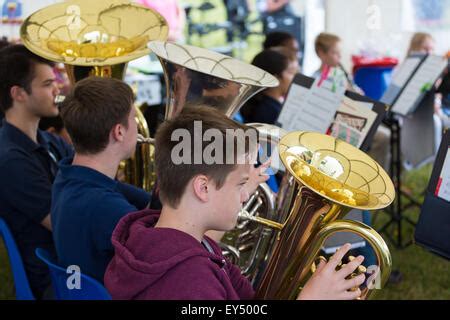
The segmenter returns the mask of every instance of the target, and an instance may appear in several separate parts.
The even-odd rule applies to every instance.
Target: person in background
[[[434,96],[434,113],[433,117],[434,133],[434,140],[435,152],[437,153],[441,140],[443,130],[443,126],[447,124],[447,118],[443,112],[442,107],[443,96],[441,91],[436,88],[439,88],[442,82],[442,79],[439,79],[436,83],[435,91]],[[423,32],[418,32],[413,34],[407,52],[407,56],[414,55],[421,55],[434,54],[435,46],[435,41],[431,34]]]
[[[66,142],[70,145],[72,145],[72,142],[70,137],[65,127],[64,128],[64,124],[60,115],[59,115],[55,117],[42,117],[39,123],[39,129],[45,131],[46,131],[59,136]]]
[[[274,31],[267,34],[265,40],[263,44],[263,50],[269,49],[275,47],[285,47],[291,50],[296,54],[299,59],[301,54],[299,44],[296,38],[291,34],[287,32],[283,31]]]
[[[186,18],[185,12],[181,5],[179,0],[136,0],[136,2],[143,5],[155,10],[165,18],[169,26],[169,33],[168,40],[174,42],[184,42],[184,30]]]
[[[435,46],[435,41],[431,35],[432,34],[421,32],[416,32],[412,37],[410,41],[410,44],[407,51],[407,56],[411,55],[412,54],[431,54],[434,52]]]
[[[256,122],[271,124],[275,124],[281,111],[284,100],[288,92],[291,83],[299,68],[298,61],[294,53],[290,50],[283,47],[277,47],[264,50],[255,56],[252,62],[253,65],[267,71],[278,79],[280,83],[277,87],[269,88],[259,93],[246,102],[240,111],[245,123]]]
[[[361,94],[365,94],[353,81],[351,77],[344,68],[341,63],[342,56],[341,43],[341,39],[339,36],[329,33],[322,32],[318,35],[315,40],[315,51],[317,55],[321,61],[321,66],[317,71],[313,73],[312,77],[317,79],[329,73],[330,68],[339,68],[345,74],[345,78],[347,82],[347,89],[355,92]]]

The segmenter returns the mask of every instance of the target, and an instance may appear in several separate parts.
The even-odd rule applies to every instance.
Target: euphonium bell
[[[192,46],[160,41],[151,41],[148,46],[152,52],[156,54],[162,65],[165,78],[167,99],[164,119],[170,119],[179,114],[185,105],[207,105],[218,109],[229,117],[233,117],[242,105],[252,96],[258,92],[269,87],[273,87],[279,84],[278,80],[268,72],[249,64],[225,55],[209,50]]]
[[[367,210],[377,210],[386,207],[394,200],[395,194],[393,183],[385,171],[365,153],[345,142],[323,134],[308,132],[293,132],[282,137],[278,146],[280,157],[288,173],[284,177],[278,193],[276,208],[276,221],[251,215],[244,211],[240,214],[243,218],[252,220],[271,228],[277,232],[268,260],[260,262],[266,264],[264,271],[256,283],[256,297],[263,299],[296,299],[300,289],[307,280],[316,257],[327,237],[336,232],[353,232],[364,238],[373,247],[377,257],[379,274],[370,276],[370,280],[376,278],[381,288],[389,277],[391,266],[391,257],[387,246],[381,236],[368,226],[358,222],[340,219],[352,208]],[[361,299],[373,297],[374,292],[372,282],[362,289]]]
[[[123,80],[127,62],[149,54],[147,43],[152,40],[165,40],[168,35],[168,25],[164,18],[155,11],[144,6],[133,3],[127,0],[68,0],[61,3],[57,3],[46,7],[30,15],[21,26],[21,37],[24,44],[30,51],[49,60],[64,63],[70,80],[72,84],[89,76],[112,77]],[[151,167],[153,146],[140,142],[132,159],[122,163],[126,181],[149,191],[152,187],[153,179],[151,175],[154,171]],[[136,105],[136,118],[139,133],[146,138],[150,137],[149,129],[140,108]],[[63,99],[58,97],[58,103]]]

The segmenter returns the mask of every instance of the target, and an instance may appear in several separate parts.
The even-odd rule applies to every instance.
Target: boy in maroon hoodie
[[[254,130],[233,121],[210,107],[184,108],[178,117],[162,124],[156,135],[156,157],[157,175],[163,207],[160,213],[149,209],[130,214],[121,219],[114,232],[112,238],[115,254],[106,271],[104,283],[114,299],[224,299],[229,300],[254,298],[254,291],[250,283],[241,273],[239,269],[224,258],[218,245],[204,233],[209,230],[225,231],[234,228],[241,205],[249,198],[246,186],[252,164],[250,155],[255,154],[256,144],[249,138],[244,148],[235,148],[242,140],[236,137],[230,141],[227,130]],[[298,297],[298,299],[355,299],[361,294],[359,290],[349,291],[352,287],[358,286],[364,282],[364,275],[348,280],[344,279],[362,262],[363,258],[359,256],[338,272],[334,269],[350,247],[344,245],[327,264],[321,263]],[[226,161],[211,162],[205,155],[210,149],[211,138],[204,138],[209,129],[214,129],[215,140],[221,138],[225,143],[215,152],[216,157],[222,150]],[[198,123],[201,122],[200,139],[191,139],[180,153],[180,136],[191,138],[199,134]],[[226,153],[231,145],[237,154]],[[194,151],[185,154],[189,147]],[[182,153],[183,160],[180,164],[179,157]],[[199,154],[202,161],[198,162]]]

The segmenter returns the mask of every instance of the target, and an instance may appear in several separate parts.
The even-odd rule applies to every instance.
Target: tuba
[[[53,4],[33,13],[22,24],[20,32],[23,43],[30,51],[49,60],[64,63],[71,84],[89,76],[112,77],[123,80],[127,62],[149,54],[147,43],[151,40],[163,40],[167,38],[168,32],[168,25],[164,18],[155,11],[143,6],[124,0],[69,0],[61,3]],[[154,181],[152,165],[153,146],[147,143],[138,142],[137,149],[131,159],[121,163],[121,167],[124,173],[126,181],[144,189],[150,192]],[[139,135],[145,139],[151,138],[148,127],[140,108],[136,105],[136,118]],[[57,102],[61,102],[64,98],[58,97]]]
[[[394,200],[395,194],[393,183],[385,171],[372,159],[360,150],[345,142],[323,134],[298,131],[284,135],[278,145],[281,160],[287,171],[283,178],[276,201],[274,219],[270,219],[252,214],[244,208],[240,213],[241,219],[251,221],[263,225],[265,230],[272,230],[273,234],[270,243],[260,255],[264,257],[259,262],[262,271],[253,282],[256,289],[256,297],[262,299],[295,299],[314,268],[316,258],[325,240],[336,232],[350,232],[355,233],[367,240],[374,249],[378,262],[368,282],[362,289],[361,299],[372,298],[375,292],[374,286],[383,287],[389,276],[392,262],[388,247],[380,235],[364,223],[342,219],[350,209],[377,210],[386,207]]]

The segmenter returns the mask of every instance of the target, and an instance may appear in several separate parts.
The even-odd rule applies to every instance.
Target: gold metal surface
[[[309,277],[317,256],[325,240],[334,232],[352,232],[364,238],[373,248],[377,256],[380,287],[384,286],[389,276],[392,263],[390,253],[386,244],[380,235],[370,227],[362,223],[342,219],[352,207],[367,210],[376,210],[388,206],[395,197],[394,187],[390,178],[379,165],[362,151],[344,142],[323,134],[307,132],[292,132],[282,137],[278,145],[281,159],[288,172],[284,177],[278,193],[276,211],[276,221],[269,221],[256,216],[251,219],[278,231],[273,248],[269,248],[270,256],[260,281],[254,283],[256,287],[256,297],[262,299],[295,299]],[[361,300],[373,297],[376,290],[369,290],[370,285],[362,290]],[[358,268],[357,272],[365,271],[364,268]]]
[[[203,48],[160,41],[150,41],[149,47],[158,57],[163,67],[167,91],[167,104],[165,112],[165,119],[170,119],[179,114],[185,105],[208,105],[218,109],[231,118],[249,98],[265,88],[278,86],[279,82],[275,77],[263,70],[247,63]]]
[[[98,66],[113,65],[127,62],[151,53],[146,44],[151,40],[165,40],[168,35],[168,26],[166,21],[159,13],[144,6],[124,0],[70,0],[51,5],[37,11],[24,20],[20,32],[22,40],[27,48],[37,54],[50,60],[78,66]]]
[[[157,12],[144,6],[125,0],[69,0],[59,3],[53,4],[35,12],[25,19],[20,31],[22,41],[29,50],[40,56],[52,61],[64,63],[71,84],[90,76],[109,77],[123,80],[127,62],[151,53],[146,44],[151,40],[165,40],[168,35],[168,25],[164,18]],[[154,146],[141,141],[131,159],[121,163],[119,170],[123,171],[126,182],[131,183],[147,191],[151,190],[155,179],[153,159],[154,155]],[[136,120],[139,134],[147,141],[150,137],[148,126],[140,107],[136,105]],[[63,99],[62,95],[55,99],[55,103],[61,103]]]

